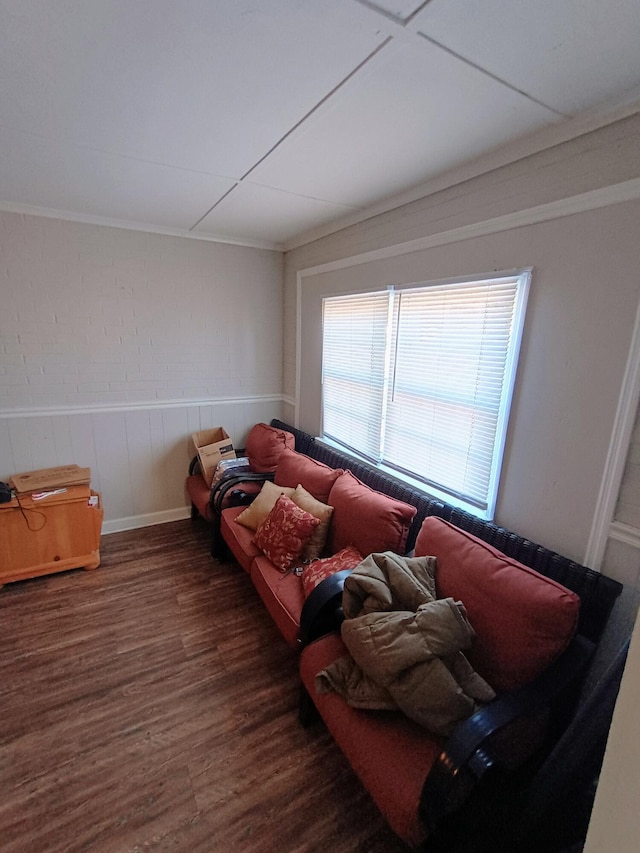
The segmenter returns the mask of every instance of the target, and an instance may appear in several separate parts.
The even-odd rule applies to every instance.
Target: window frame
[[[413,476],[402,468],[364,454],[335,438],[327,435],[324,428],[324,383],[321,378],[320,425],[320,440],[351,455],[356,459],[366,461],[393,477],[450,504],[460,507],[486,520],[492,520],[495,516],[501,472],[503,466],[510,415],[512,406],[532,274],[532,267],[509,270],[493,271],[487,274],[450,277],[431,281],[394,283],[365,290],[351,290],[347,292],[323,294],[321,298],[323,320],[321,334],[322,362],[321,373],[324,378],[324,307],[326,300],[365,297],[367,293],[375,294],[390,290],[395,294],[400,294],[404,291],[443,288],[459,285],[514,282],[516,289],[514,300],[510,337],[504,364],[502,388],[497,414],[486,496],[486,505],[482,505],[451,489],[441,488],[426,478]]]

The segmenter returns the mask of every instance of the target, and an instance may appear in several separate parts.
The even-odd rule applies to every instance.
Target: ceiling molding
[[[503,167],[622,120],[640,112],[640,89],[635,89],[615,104],[585,112],[573,118],[529,134],[463,165],[400,193],[327,224],[304,232],[283,244],[284,251],[287,252],[377,216]]]
[[[324,263],[297,271],[298,280],[301,284],[303,278],[414,252],[536,224],[617,204],[640,199],[640,177],[589,191],[569,197],[452,229],[367,251],[360,254]]]
[[[640,112],[640,90],[634,89],[625,99],[604,108],[589,111],[557,126],[544,128],[453,170],[378,203],[348,214],[322,226],[311,229],[284,243],[236,239],[223,235],[176,229],[155,227],[145,223],[131,222],[104,217],[17,203],[0,201],[0,211],[140,232],[282,252],[287,252],[367,220],[512,163],[622,120]]]
[[[5,212],[31,216],[50,218],[84,224],[115,228],[132,231],[137,231],[165,236],[178,237],[209,242],[222,243],[246,247],[279,251],[285,250],[283,244],[257,241],[235,239],[227,236],[192,232],[187,230],[156,227],[145,223],[130,222],[123,220],[114,219],[62,210],[56,210],[35,206],[0,201],[0,212]]]
[[[320,5],[274,0],[267,10],[249,0],[216,8],[199,0],[187,3],[193,14],[185,16],[168,0],[147,0],[125,5],[103,33],[102,53],[92,48],[102,18],[99,8],[80,16],[46,7],[41,14],[23,12],[19,0],[7,0],[20,14],[9,15],[0,37],[5,63],[2,85],[1,210],[115,228],[286,252],[592,131],[640,109],[640,64],[633,35],[640,22],[637,0],[620,0],[614,13],[595,3],[576,25],[568,11],[547,0],[539,10],[525,0],[514,0],[508,10],[501,0],[490,0],[481,10],[457,0],[443,5],[424,0],[329,0]],[[280,194],[276,203],[255,204],[254,186]],[[156,4],[165,12],[150,23],[144,10]],[[534,31],[540,39],[534,54],[527,49]],[[502,45],[491,43],[499,22]]]

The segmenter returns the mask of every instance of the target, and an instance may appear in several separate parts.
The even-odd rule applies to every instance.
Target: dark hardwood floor
[[[302,851],[402,853],[408,849],[393,835],[321,724],[304,731],[297,722],[297,656],[285,645],[244,572],[233,563],[219,564],[208,556],[208,531],[204,523],[185,521],[102,537],[102,567],[92,572],[78,570],[7,585],[0,592],[0,852],[5,853],[107,853],[247,851]]]

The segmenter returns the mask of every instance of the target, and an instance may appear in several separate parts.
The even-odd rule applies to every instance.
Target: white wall
[[[471,239],[302,278],[302,333],[300,414],[302,427],[317,432],[320,423],[318,406],[321,390],[319,381],[320,345],[321,295],[344,289],[383,288],[387,282],[409,283],[530,266],[534,268],[496,515],[500,524],[582,561],[590,531],[633,328],[640,287],[635,271],[637,262],[637,222],[640,218],[640,202],[636,201]],[[615,299],[611,295],[610,282],[615,282]],[[614,234],[616,251],[610,251]]]
[[[626,189],[637,200],[640,171],[640,116],[636,116],[419,200],[289,252],[285,258],[285,419],[304,423],[310,409],[299,409],[295,391],[306,359],[318,358],[311,348],[318,330],[304,329],[306,297],[328,285],[324,274],[298,276],[302,271],[353,260],[364,282],[371,273],[396,277],[413,264],[417,241],[430,244],[419,248],[424,280],[511,266],[534,266],[531,303],[529,307],[497,521],[569,556],[583,561],[597,497],[603,482],[619,396],[622,387],[640,295],[639,201],[623,201]],[[616,710],[586,848],[587,853],[614,850],[625,853],[637,850],[640,843],[637,806],[640,790],[638,713],[640,658],[640,629],[637,625]],[[635,425],[616,511],[603,524],[610,535],[601,569],[625,583],[624,594],[615,609],[596,668],[601,673],[635,622],[640,598],[640,422]],[[575,199],[581,212],[561,217],[536,217],[540,207],[561,205],[569,212]],[[385,270],[366,253],[383,253],[390,248],[396,253]],[[589,206],[581,196],[591,192],[604,207]]]
[[[640,847],[640,823],[638,817],[638,804],[640,800],[640,717],[638,710],[640,703],[640,622],[634,632],[615,709],[585,846],[583,853],[636,853]]]
[[[284,413],[312,431],[318,429],[317,410],[307,399],[312,375],[319,376],[317,330],[305,326],[307,300],[342,279],[360,287],[383,281],[422,281],[531,265],[534,270],[496,518],[497,522],[573,558],[584,560],[640,297],[638,222],[640,215],[640,155],[637,144],[640,117],[635,117],[400,208],[288,253],[285,258],[285,390],[291,401]],[[300,371],[302,396],[296,401],[296,382]],[[301,272],[299,304],[297,276]],[[297,329],[299,308],[302,325]]]
[[[251,424],[281,415],[282,347],[282,255],[276,252],[0,212],[0,479],[22,470],[74,462],[92,467],[92,485],[103,492],[107,529],[185,515],[184,476],[191,453],[190,432],[222,424],[240,447]]]

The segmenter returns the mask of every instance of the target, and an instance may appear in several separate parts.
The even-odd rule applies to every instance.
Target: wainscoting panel
[[[213,401],[204,403],[187,403],[47,413],[15,412],[0,414],[0,479],[7,481],[12,474],[33,469],[74,463],[91,468],[93,489],[102,493],[105,518],[103,531],[107,533],[187,517],[189,509],[183,486],[189,463],[194,454],[191,436],[193,432],[222,425],[232,438],[237,449],[243,447],[249,429],[257,422],[283,416],[281,398],[268,397]]]

